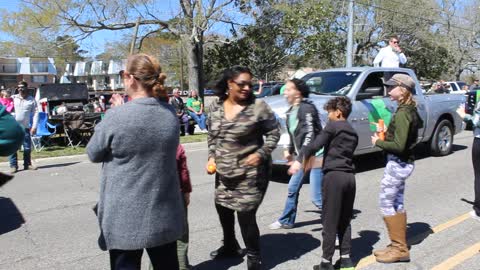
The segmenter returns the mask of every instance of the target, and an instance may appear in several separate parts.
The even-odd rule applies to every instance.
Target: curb
[[[65,156],[49,157],[44,158],[32,159],[34,162],[47,161],[62,159],[72,159],[79,158],[88,160],[87,154],[81,154],[79,155],[69,155]],[[203,146],[206,150],[207,148],[207,143],[208,142],[205,141],[201,142],[195,142],[187,143],[183,144],[184,147],[186,151],[196,149]],[[9,166],[9,162],[8,161],[6,162],[0,162],[0,166]]]

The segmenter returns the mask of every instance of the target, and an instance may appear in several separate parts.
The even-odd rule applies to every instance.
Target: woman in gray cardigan
[[[145,248],[155,269],[178,269],[178,265],[175,241],[180,238],[184,230],[184,212],[176,166],[176,151],[179,141],[179,125],[174,110],[168,103],[162,101],[157,97],[166,97],[166,92],[163,87],[164,75],[157,60],[147,55],[141,54],[128,57],[127,68],[121,75],[124,81],[126,92],[133,100],[121,106],[117,103],[115,107],[108,111],[101,123],[96,126],[94,135],[87,146],[87,152],[91,162],[102,162],[100,197],[98,205],[98,216],[101,233],[99,240],[100,247],[110,252],[111,269],[140,269],[142,253]]]

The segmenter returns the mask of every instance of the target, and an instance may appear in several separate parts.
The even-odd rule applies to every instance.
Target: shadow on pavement
[[[429,235],[433,233],[433,232],[429,224],[421,222],[413,222],[415,223],[411,223],[407,224],[407,237],[409,246],[417,245],[424,241]]]
[[[474,202],[466,199],[465,198],[461,198],[460,200],[468,204],[473,205],[474,205]]]
[[[232,258],[230,259],[223,259],[211,260],[203,262],[193,267],[194,270],[213,270],[211,269],[220,270],[226,270],[230,268],[231,267],[241,264],[244,260],[243,258]],[[246,256],[245,259],[246,261]]]
[[[42,169],[53,168],[60,167],[64,167],[69,166],[80,163],[81,162],[72,162],[68,163],[55,164],[40,166],[37,168]]]
[[[21,226],[25,221],[22,215],[16,206],[10,198],[0,197],[0,235],[4,234],[17,229],[21,227]]]
[[[376,231],[367,230],[363,230],[358,232],[359,237],[355,238],[352,237],[352,241],[351,243],[352,247],[351,260],[356,264],[363,258],[371,255],[373,251],[373,247],[375,243],[377,243],[380,239],[380,233]]]
[[[302,233],[288,233],[284,234],[270,234],[262,235],[260,239],[262,259],[263,265],[262,269],[266,270],[269,269],[273,269],[278,265],[290,260],[297,260],[303,255],[319,247],[321,242],[310,234]],[[211,260],[203,262],[193,267],[196,270],[226,270],[241,263],[248,258],[246,256],[243,258],[221,259],[217,260]]]
[[[285,234],[266,234],[261,236],[261,249],[263,264],[263,269],[273,269],[278,265],[290,260],[296,260],[305,254],[319,247],[321,243],[320,240],[307,233],[287,233]]]

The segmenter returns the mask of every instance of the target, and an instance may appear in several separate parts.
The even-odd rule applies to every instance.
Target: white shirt
[[[25,99],[19,94],[12,96],[14,102],[15,118],[17,122],[25,128],[28,129],[31,127],[36,129],[38,121],[38,111],[37,104],[33,97],[29,96],[28,95]],[[30,123],[33,116],[33,122],[31,126]]]
[[[380,66],[380,62],[381,63],[381,67],[399,67],[399,63],[404,64],[408,61],[407,60],[406,56],[402,53],[398,53],[394,51],[392,47],[389,46],[382,48],[376,56],[373,62],[374,66],[376,67]]]

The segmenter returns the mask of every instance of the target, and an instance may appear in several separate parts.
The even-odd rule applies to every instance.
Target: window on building
[[[37,83],[47,83],[48,81],[48,77],[45,75],[35,75],[37,76],[32,76],[32,82]]]
[[[3,73],[18,73],[17,64],[11,63],[6,63],[1,65],[1,69],[0,71]]]
[[[48,72],[48,63],[44,62],[35,62],[31,63],[31,72],[34,73],[39,73]]]

